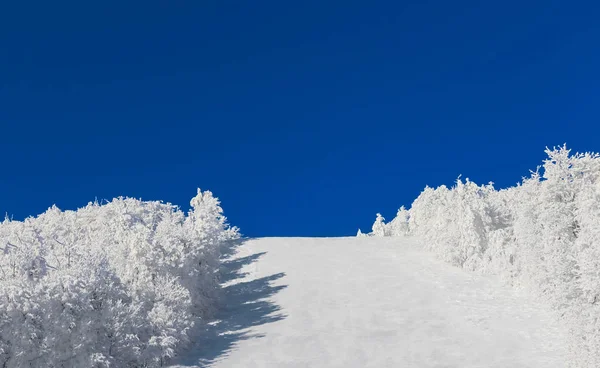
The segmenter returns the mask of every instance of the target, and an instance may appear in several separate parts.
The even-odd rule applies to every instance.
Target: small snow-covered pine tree
[[[375,236],[382,237],[386,235],[385,232],[385,228],[384,217],[379,213],[377,213],[377,216],[375,222],[372,227],[372,234]]]

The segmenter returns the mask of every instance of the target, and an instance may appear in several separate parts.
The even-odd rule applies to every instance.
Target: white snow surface
[[[251,368],[332,367],[357,368],[372,367],[507,368],[532,367],[549,368],[566,366],[566,331],[556,323],[550,310],[523,292],[504,285],[496,278],[478,275],[449,265],[420,249],[417,239],[405,238],[354,237],[350,238],[269,238],[246,240],[225,263],[223,309],[217,320],[197,338],[186,356],[172,367],[240,367]]]

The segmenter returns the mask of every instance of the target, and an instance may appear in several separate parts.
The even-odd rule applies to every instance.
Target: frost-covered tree
[[[385,225],[384,218],[381,214],[377,213],[377,216],[375,221],[372,227],[372,234],[375,236],[382,237],[386,235],[385,232]]]
[[[495,191],[492,185],[479,186],[467,179],[464,183],[460,180],[456,181],[456,186],[450,189],[445,186],[434,189],[427,187],[414,202],[408,215],[402,213],[402,223],[407,216],[410,233],[423,238],[427,248],[434,251],[443,259],[453,264],[475,270],[481,262],[488,245],[487,232],[493,227],[496,216],[494,202]]]
[[[403,236],[407,235],[409,231],[409,227],[408,222],[409,222],[410,214],[408,210],[403,206],[401,206],[397,213],[395,218],[389,223],[385,227],[385,236]]]
[[[426,187],[407,212],[399,212],[397,217],[386,225],[378,214],[372,235],[397,236],[402,234],[403,224],[408,224],[408,234],[421,238],[425,247],[452,264],[474,271],[499,275],[509,283],[526,286],[553,307],[559,317],[569,325],[571,330],[572,367],[600,367],[600,155],[595,153],[573,154],[565,146],[546,150],[548,157],[540,168],[516,186],[498,191],[491,185],[479,186],[469,181],[458,180],[454,187],[441,186],[435,189]]]
[[[54,206],[42,215],[21,222],[6,220],[0,224],[0,366],[8,368],[19,367],[160,367],[186,343],[188,330],[212,314],[218,295],[217,273],[221,246],[238,237],[238,230],[228,226],[218,200],[211,193],[199,191],[191,202],[191,209],[187,216],[175,206],[159,202],[146,202],[129,198],[118,198],[104,204],[94,202],[76,211],[62,211]]]

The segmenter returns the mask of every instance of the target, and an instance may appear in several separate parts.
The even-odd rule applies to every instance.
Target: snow
[[[247,240],[225,263],[223,308],[217,320],[199,336],[185,357],[171,367],[243,367],[247,368],[270,367],[419,367],[470,368],[566,367],[566,332],[556,321],[548,307],[530,297],[526,293],[504,285],[496,278],[478,275],[447,264],[421,249],[421,244],[410,238],[357,237],[353,238],[268,238]]]

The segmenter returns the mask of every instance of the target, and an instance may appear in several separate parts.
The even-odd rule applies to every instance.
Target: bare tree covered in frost
[[[564,147],[545,150],[548,156],[541,168],[517,186],[498,191],[491,185],[480,186],[468,181],[458,180],[453,188],[442,186],[436,189],[426,187],[407,212],[401,212],[391,223],[385,224],[379,213],[370,236],[397,236],[406,233],[421,238],[425,247],[452,264],[474,271],[499,275],[509,283],[527,286],[545,300],[571,329],[570,343],[572,354],[571,367],[600,367],[600,155],[595,153],[572,154]],[[391,229],[406,228],[404,232]]]
[[[218,200],[211,193],[198,191],[197,196],[192,199],[190,212],[186,215],[175,206],[159,202],[145,202],[130,198],[119,198],[102,205],[96,202],[76,211],[61,211],[55,206],[36,218],[29,218],[22,222],[6,220],[0,224],[0,366],[7,368],[18,367],[159,367],[186,342],[187,332],[211,313],[218,295],[217,272],[221,245],[238,237],[237,229],[228,227]]]

